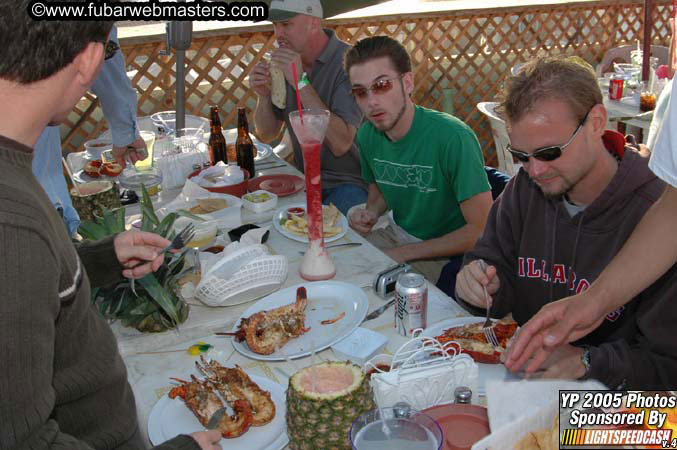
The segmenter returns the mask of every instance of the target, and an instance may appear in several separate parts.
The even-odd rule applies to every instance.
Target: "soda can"
[[[609,88],[609,100],[621,100],[623,95],[624,78],[621,74],[615,74],[610,77]]]
[[[395,288],[396,301],[394,310],[395,328],[398,333],[403,336],[411,336],[414,330],[418,328],[426,329],[427,323],[427,299],[428,295],[427,284],[424,278],[421,274],[411,272],[401,274],[397,280]]]

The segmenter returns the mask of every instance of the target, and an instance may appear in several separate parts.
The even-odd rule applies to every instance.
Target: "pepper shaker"
[[[470,388],[466,386],[459,386],[454,390],[455,402],[457,404],[470,404],[472,397],[472,392]]]

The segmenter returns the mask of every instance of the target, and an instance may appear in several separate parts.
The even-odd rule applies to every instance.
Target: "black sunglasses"
[[[403,76],[403,74],[399,74],[397,78],[386,78],[380,79],[371,84],[371,86],[369,87],[356,86],[351,88],[352,95],[356,98],[362,99],[366,97],[369,91],[373,91],[374,94],[382,94],[386,93],[392,89],[394,80]]]
[[[108,60],[114,57],[116,53],[120,48],[118,44],[115,41],[109,40],[101,43],[104,45],[104,60]]]
[[[547,162],[555,160],[561,156],[565,148],[570,145],[584,125],[592,108],[591,108],[585,115],[577,127],[569,140],[565,144],[557,146],[550,146],[541,148],[529,153],[514,149],[508,143],[507,147],[508,151],[519,161],[523,163],[527,163],[531,157],[543,161]]]

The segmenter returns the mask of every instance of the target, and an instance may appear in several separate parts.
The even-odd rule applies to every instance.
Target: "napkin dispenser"
[[[419,334],[403,345],[392,357],[389,371],[382,371],[381,367],[387,355],[377,355],[365,364],[366,372],[374,370],[371,381],[375,399],[379,407],[390,407],[399,402],[406,402],[418,411],[441,404],[453,403],[455,399],[454,394],[455,389],[460,386],[468,386],[474,394],[479,384],[479,367],[469,355],[460,353],[460,347],[456,342],[443,345],[433,338],[423,337]]]
[[[379,273],[374,280],[373,287],[376,294],[383,298],[385,298],[395,290],[395,285],[398,278],[402,273],[406,273],[411,271],[411,265],[402,263],[389,268]]]

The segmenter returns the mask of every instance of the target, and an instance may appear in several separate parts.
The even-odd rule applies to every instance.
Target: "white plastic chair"
[[[496,102],[481,102],[477,104],[477,108],[488,118],[490,122],[498,160],[500,170],[513,177],[519,170],[519,165],[514,163],[512,155],[508,152],[507,147],[509,143],[509,139],[504,121],[495,113],[494,109],[498,103]]]
[[[596,70],[598,77],[602,76],[606,72],[613,72],[613,62],[618,62],[631,63],[631,52],[637,49],[637,45],[624,45],[609,49],[604,55],[600,63],[597,65]],[[669,56],[669,48],[665,46],[655,45],[651,45],[651,56],[658,58],[658,65],[668,64]]]

